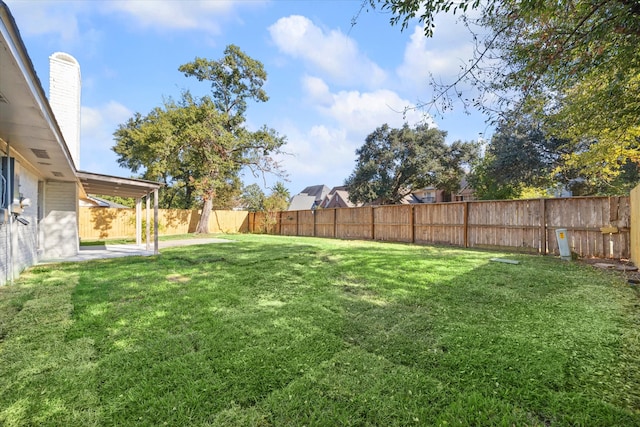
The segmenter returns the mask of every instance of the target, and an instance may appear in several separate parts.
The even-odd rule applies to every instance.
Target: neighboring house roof
[[[313,209],[319,205],[320,205],[323,200],[329,192],[329,188],[325,185],[308,186],[292,198],[288,209],[289,211],[298,210],[308,210]]]
[[[351,202],[349,199],[349,192],[346,190],[337,190],[334,195],[334,199],[339,200],[348,207],[355,207],[363,205],[360,203],[356,204]]]
[[[460,182],[459,188],[456,194],[459,194],[473,192],[473,190],[466,179],[464,178],[462,178]]]
[[[303,194],[298,194],[293,197],[288,208],[289,211],[304,210],[309,210],[315,207],[316,203],[316,197]]]
[[[328,195],[330,196],[334,194],[338,191],[343,190],[343,191],[347,191],[347,186],[335,186],[329,191]]]
[[[462,200],[467,201],[475,200],[475,192],[468,182],[464,176],[460,181],[460,185],[458,191],[454,193],[454,198],[458,201]]]
[[[316,185],[307,187],[298,194],[303,194],[309,196],[313,196],[315,200],[319,202],[323,200],[325,196],[329,193],[330,189],[325,185]]]
[[[331,189],[330,191],[320,204],[320,207],[325,208],[348,207],[359,207],[364,205],[362,203],[354,204],[349,199],[349,193],[346,189],[346,186],[339,186]]]
[[[412,193],[410,193],[402,198],[399,203],[400,204],[415,204],[422,203],[420,199],[419,199]]]
[[[459,190],[455,193],[455,196],[464,196],[465,200],[471,200],[472,197],[473,199],[474,194],[474,190],[469,184],[466,180],[462,179],[461,181]]]
[[[443,192],[443,190],[438,190],[436,187],[431,186],[427,187],[412,191],[411,195],[412,195],[415,200],[416,201],[412,203],[434,203],[439,197],[437,196]]]
[[[129,209],[132,207],[127,206],[111,201],[94,196],[88,196],[85,198],[81,198],[79,202],[81,207],[100,208],[110,208],[125,209]]]

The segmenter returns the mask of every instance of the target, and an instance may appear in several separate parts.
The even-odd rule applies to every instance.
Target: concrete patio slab
[[[64,262],[75,262],[131,256],[153,256],[153,250],[147,250],[145,245],[123,244],[117,245],[91,246],[81,246],[77,255],[70,257],[50,259],[43,259],[38,262],[39,265],[46,264]],[[203,238],[201,239],[167,240],[158,242],[160,251],[165,248],[209,244],[231,243],[235,241],[218,238]]]

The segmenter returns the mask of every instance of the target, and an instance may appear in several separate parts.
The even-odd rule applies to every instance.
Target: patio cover
[[[142,198],[146,198],[146,241],[147,249],[150,250],[150,196],[153,192],[154,206],[154,253],[158,255],[158,190],[162,185],[161,183],[145,180],[130,178],[125,178],[88,172],[82,171],[77,171],[76,175],[81,184],[83,189],[86,194],[116,196],[136,199],[136,244],[140,245],[142,241],[142,223],[141,208]]]

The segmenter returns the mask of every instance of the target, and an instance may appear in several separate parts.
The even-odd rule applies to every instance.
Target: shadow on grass
[[[15,286],[0,288],[0,323],[4,332],[0,344],[0,424],[9,426],[14,425],[89,425],[98,423],[100,410],[95,379],[95,353],[92,339],[86,336],[67,341],[66,332],[70,326],[73,309],[71,294],[78,281],[78,265],[58,265],[55,269],[37,267],[24,274]],[[13,310],[6,309],[13,306]]]

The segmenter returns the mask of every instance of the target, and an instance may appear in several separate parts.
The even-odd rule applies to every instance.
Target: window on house
[[[433,192],[427,192],[424,197],[423,200],[423,202],[428,203],[434,203],[436,200],[435,193]]]

